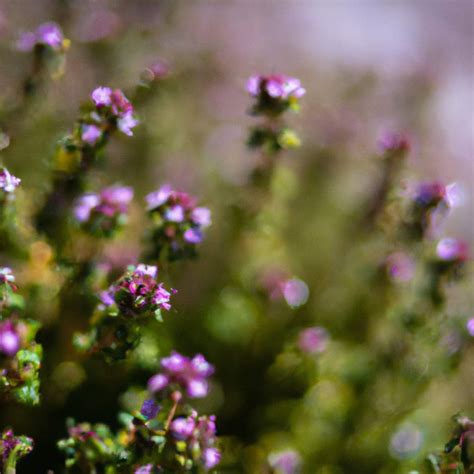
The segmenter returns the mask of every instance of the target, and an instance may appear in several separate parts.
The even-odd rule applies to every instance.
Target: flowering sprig
[[[53,22],[48,22],[39,25],[35,31],[22,33],[19,38],[16,44],[17,49],[23,52],[32,52],[34,57],[33,62],[33,67],[30,75],[24,83],[24,91],[25,97],[30,97],[38,92],[44,80],[44,75],[48,75],[55,80],[64,74],[65,60],[65,54],[68,50],[70,46],[70,40],[65,38],[60,26]]]
[[[446,185],[438,181],[429,181],[427,182],[422,182],[412,185],[408,193],[409,204],[406,218],[405,219],[405,231],[409,238],[416,240],[420,240],[430,236],[436,229],[436,227],[452,208],[457,206],[455,193],[457,185],[454,183]]]
[[[196,199],[183,192],[174,190],[168,185],[164,185],[158,190],[147,195],[146,198],[148,215],[151,221],[151,228],[148,233],[147,239],[149,243],[149,258],[154,259],[173,261],[179,259],[197,256],[197,247],[202,241],[204,237],[203,230],[211,224],[211,214],[209,209],[197,206]]]
[[[179,390],[163,390],[152,394],[152,398],[145,399],[140,409],[129,413],[121,413],[120,419],[124,427],[115,434],[106,426],[101,424],[93,425],[86,423],[75,424],[71,419],[68,423],[69,438],[59,441],[58,446],[66,455],[66,467],[69,472],[77,472],[88,473],[98,469],[108,472],[123,472],[138,474],[148,474],[166,472],[182,473],[207,471],[214,468],[220,461],[221,454],[217,446],[215,416],[201,416],[191,407],[183,402],[183,397]],[[208,364],[202,356],[196,356],[191,360]],[[163,365],[169,365],[165,360]]]
[[[267,155],[271,156],[284,149],[299,148],[300,140],[296,133],[281,121],[280,117],[286,110],[299,111],[299,99],[304,96],[306,92],[298,79],[280,74],[266,76],[251,76],[247,82],[247,91],[255,100],[250,111],[251,115],[263,116],[264,120],[261,124],[251,128],[247,143],[250,148],[262,149]]]
[[[11,429],[5,429],[1,435],[0,440],[0,472],[7,474],[14,474],[16,471],[16,466],[19,460],[31,452],[33,448],[33,441],[31,438],[24,436],[15,436]]]
[[[74,217],[84,230],[95,236],[104,237],[112,237],[127,221],[127,216],[129,204],[133,198],[133,189],[129,187],[116,186],[112,186],[102,190],[97,194],[90,193],[82,196],[77,200],[74,209]]]
[[[4,167],[0,166],[0,206],[2,206],[6,203],[14,199],[15,195],[15,191],[21,182],[21,180],[13,175]]]
[[[112,134],[118,130],[128,136],[133,135],[132,129],[137,125],[133,106],[120,89],[113,90],[108,87],[98,87],[91,93],[91,101],[82,108],[81,114],[74,126],[72,132],[59,141],[57,147],[53,162],[54,180],[52,189],[38,215],[37,224],[40,230],[44,231],[59,244],[65,239],[61,238],[65,233],[64,226],[71,207],[75,201],[84,189],[85,179],[88,173],[102,158],[104,149]]]
[[[9,268],[1,268],[0,274],[0,392],[22,403],[35,405],[39,403],[39,370],[41,366],[42,348],[34,339],[40,325],[35,321],[20,318],[19,313],[23,305],[23,299],[15,293],[17,289],[14,283],[14,276]]]
[[[141,332],[141,325],[151,318],[162,322],[162,310],[169,311],[171,307],[170,300],[172,294],[177,292],[172,288],[169,292],[161,282],[157,281],[158,270],[156,266],[140,265],[128,267],[127,272],[105,291],[101,292],[99,296],[100,302],[91,320],[91,329],[89,333],[76,335],[75,342],[78,349],[103,352],[109,360],[119,360],[125,358],[128,351],[136,346],[140,340]]]

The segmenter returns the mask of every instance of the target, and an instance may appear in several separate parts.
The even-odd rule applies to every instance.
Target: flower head
[[[198,417],[196,412],[192,412],[190,416],[175,418],[171,424],[170,429],[171,436],[177,441],[185,443],[189,457],[198,462],[207,470],[211,469],[219,463],[221,458],[221,452],[215,447],[216,437],[216,431],[215,416],[204,416]]]
[[[27,32],[22,34],[17,42],[17,48],[21,51],[27,52],[32,51],[35,45],[40,45],[47,46],[56,51],[60,50],[64,47],[65,41],[61,28],[55,22],[49,22],[39,25],[35,32]]]
[[[100,298],[104,306],[110,306],[115,303],[118,307],[122,315],[135,317],[141,315],[160,312],[158,310],[168,310],[171,308],[170,299],[172,294],[176,293],[176,290],[169,291],[164,288],[163,283],[157,282],[157,267],[140,264],[136,267],[131,267],[127,273],[123,276],[105,292],[101,293]]]
[[[7,320],[0,323],[0,352],[9,357],[14,356],[18,351],[20,347],[20,337],[16,330],[15,325],[11,321]]]
[[[76,220],[92,233],[108,236],[124,224],[127,216],[129,205],[133,197],[133,189],[129,187],[119,186],[113,186],[102,189],[99,194],[86,194],[79,198],[74,209],[74,213]]]
[[[82,132],[81,137],[82,141],[91,146],[93,146],[98,142],[102,135],[102,130],[98,127],[95,125],[84,125],[82,129]]]
[[[298,103],[299,99],[305,95],[306,91],[302,86],[298,79],[282,74],[275,74],[271,75],[255,75],[250,77],[247,82],[247,90],[250,95],[256,99],[257,103],[253,106],[252,111],[255,115],[265,115],[274,116],[282,113],[289,108],[296,110],[299,108]]]
[[[294,449],[289,449],[284,451],[272,453],[268,456],[268,460],[270,465],[275,471],[278,474],[296,474],[300,472],[301,464],[301,459],[300,455]]]
[[[469,257],[469,249],[468,244],[464,241],[459,239],[451,238],[445,238],[440,240],[437,246],[436,251],[437,256],[439,260],[446,262],[457,263],[462,263],[466,261]]]
[[[299,333],[298,340],[298,346],[303,352],[308,353],[321,353],[325,351],[327,347],[329,340],[329,336],[327,332],[324,328],[318,327],[311,327],[303,330]]]
[[[21,180],[13,175],[4,167],[0,167],[0,198],[2,193],[5,194],[9,194],[13,193],[18,186],[20,184]]]
[[[146,198],[148,211],[154,225],[151,237],[155,248],[154,252],[158,253],[165,248],[169,253],[170,259],[194,255],[196,245],[203,241],[203,230],[211,224],[211,211],[204,207],[196,207],[196,199],[183,192],[175,191],[168,185],[164,185],[158,190],[147,195]]]
[[[149,390],[153,393],[161,391],[171,386],[176,385],[186,392],[189,397],[194,398],[198,398],[205,397],[208,392],[208,384],[207,379],[213,374],[214,370],[213,366],[207,362],[205,358],[199,354],[190,359],[176,352],[172,352],[170,356],[162,359],[161,362],[162,371],[151,378],[148,383]]]
[[[133,135],[132,129],[138,124],[138,120],[134,117],[134,110],[133,106],[123,92],[119,89],[114,90],[108,87],[101,87],[103,86],[95,88],[91,95],[92,100],[100,117],[104,119],[110,124],[117,127],[120,131],[126,135],[131,136]]]

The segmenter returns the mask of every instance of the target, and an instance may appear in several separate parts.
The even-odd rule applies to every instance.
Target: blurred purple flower
[[[158,413],[160,409],[160,408],[153,399],[148,399],[144,401],[140,411],[141,414],[149,420],[155,418]]]
[[[303,281],[297,278],[293,278],[282,283],[282,292],[285,300],[290,307],[298,307],[306,303],[309,295],[309,290],[307,284]]]
[[[261,75],[259,76],[255,75],[250,77],[247,82],[247,90],[251,96],[258,97],[262,94],[266,94],[272,98],[286,100],[292,97],[298,99],[305,95],[306,91],[301,85],[300,80],[281,74],[277,74],[266,76]]]
[[[201,231],[197,229],[191,228],[189,228],[184,232],[183,237],[185,241],[192,244],[196,244],[200,243],[203,239],[203,235]]]
[[[311,327],[303,330],[299,333],[298,340],[298,345],[301,351],[312,354],[313,353],[320,353],[325,351],[327,347],[329,341],[329,337],[328,333],[325,328],[319,327]]]
[[[20,35],[16,45],[18,50],[26,52],[32,51],[36,44],[39,44],[48,46],[55,50],[59,50],[63,46],[64,38],[61,28],[55,22],[48,22],[38,26],[35,32],[27,32]]]
[[[290,449],[283,451],[269,454],[268,459],[270,466],[274,469],[276,473],[281,474],[296,474],[300,471],[301,465],[301,458],[299,454],[295,450]]]
[[[117,125],[118,129],[123,133],[128,136],[133,136],[133,134],[132,129],[138,125],[138,120],[134,117],[132,112],[128,112],[125,114],[118,120]]]
[[[214,370],[213,366],[207,362],[203,356],[199,354],[190,359],[176,352],[172,352],[171,356],[161,359],[162,372],[157,374],[150,379],[148,383],[149,390],[154,393],[162,390],[171,385],[178,385],[192,398],[198,398],[205,397],[208,392],[208,384],[207,379],[213,374]]]
[[[6,193],[13,193],[18,186],[20,184],[21,180],[13,175],[4,167],[0,167],[0,190]]]
[[[98,87],[92,92],[91,97],[94,103],[97,107],[103,107],[110,106],[112,102],[111,101],[111,96],[112,92],[111,88],[107,87]]]
[[[18,351],[20,347],[20,338],[16,331],[13,323],[9,320],[0,323],[0,352],[10,357],[15,355]]]
[[[474,337],[474,318],[470,318],[467,322],[466,324],[466,328],[469,334]]]
[[[82,130],[82,134],[81,137],[84,142],[92,146],[95,145],[102,135],[102,130],[98,127],[94,125],[84,125]]]
[[[439,259],[443,261],[455,262],[460,263],[465,262],[469,258],[468,245],[466,242],[459,239],[451,238],[445,238],[440,240],[438,244],[436,249],[436,253]]]

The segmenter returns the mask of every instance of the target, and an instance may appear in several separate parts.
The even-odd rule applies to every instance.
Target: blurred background
[[[18,35],[46,21],[56,21],[71,40],[64,77],[49,84],[21,116],[14,116],[6,126],[11,144],[0,153],[3,161],[22,182],[20,201],[32,213],[49,185],[49,165],[56,141],[70,129],[80,106],[98,84],[133,91],[148,67],[159,62],[167,72],[151,95],[136,105],[141,122],[133,138],[116,138],[107,150],[107,163],[93,177],[92,186],[119,183],[135,187],[135,197],[130,224],[122,235],[102,248],[103,258],[119,266],[136,262],[144,229],[143,196],[167,182],[194,195],[213,212],[213,222],[196,261],[178,263],[163,270],[168,282],[178,289],[173,311],[160,326],[152,327],[130,362],[112,366],[77,355],[69,340],[74,330],[86,328],[89,314],[77,304],[71,316],[58,301],[59,283],[45,245],[29,249],[31,260],[16,269],[20,286],[37,289],[28,311],[46,325],[39,337],[46,349],[40,407],[1,406],[0,422],[36,439],[36,450],[20,465],[19,473],[61,472],[62,459],[54,444],[65,435],[65,418],[117,424],[116,413],[134,397],[120,397],[132,385],[143,385],[157,367],[159,357],[174,348],[188,355],[201,351],[217,368],[212,395],[199,409],[216,413],[226,452],[222,472],[269,472],[265,461],[271,453],[294,448],[303,460],[303,473],[407,473],[431,450],[440,447],[450,431],[450,417],[459,410],[474,414],[473,346],[447,368],[429,339],[411,353],[409,365],[399,368],[374,360],[386,337],[415,339],[390,319],[394,307],[411,292],[404,287],[386,290],[373,286],[371,270],[392,246],[380,236],[347,231],[369,195],[377,175],[376,138],[386,129],[405,130],[413,144],[403,178],[458,182],[463,192],[463,206],[453,212],[442,232],[474,242],[473,155],[474,6],[470,0],[304,1],[148,1],[0,0],[0,87],[2,102],[18,97],[31,67],[31,57],[14,49]],[[248,128],[256,123],[248,113],[250,101],[244,86],[249,75],[276,72],[298,77],[307,91],[300,113],[288,119],[303,141],[300,149],[280,155],[270,194],[255,225],[246,225],[244,211],[249,195],[249,177],[257,156],[245,148]],[[263,283],[266,275],[280,272],[303,279],[310,291],[307,303],[291,309],[283,298],[271,299]],[[315,325],[325,327],[331,336],[329,347],[318,359],[301,357],[294,347],[299,329]],[[446,315],[472,317],[473,273],[468,271],[464,281],[451,289]],[[445,347],[446,357],[455,357],[462,344]]]

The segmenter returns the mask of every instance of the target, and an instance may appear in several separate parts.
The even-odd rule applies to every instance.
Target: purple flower
[[[129,187],[117,186],[111,186],[102,190],[99,194],[87,194],[79,198],[74,209],[74,215],[79,223],[91,225],[94,229],[98,228],[105,233],[111,232],[124,222],[118,220],[127,214],[130,201],[133,199],[133,189]]]
[[[166,184],[156,191],[148,194],[145,199],[147,203],[147,210],[152,210],[162,205],[167,201],[170,196],[172,192],[172,187]]]
[[[190,437],[193,433],[196,426],[195,418],[191,417],[179,417],[174,419],[170,426],[170,430],[173,437],[179,440],[184,440]]]
[[[15,355],[18,351],[20,347],[20,338],[16,331],[13,323],[9,320],[0,323],[0,352],[10,357]]]
[[[327,347],[329,340],[329,336],[327,332],[324,328],[318,327],[311,327],[303,330],[299,333],[298,340],[298,345],[301,350],[306,353],[321,353],[325,351]]]
[[[474,337],[474,318],[471,318],[467,321],[466,326],[467,330],[470,335]]]
[[[301,457],[295,450],[289,449],[284,451],[276,453],[272,453],[268,456],[268,460],[271,467],[279,474],[295,474],[300,471],[301,463]]]
[[[156,282],[157,271],[156,267],[140,264],[136,268],[132,268],[105,292],[101,293],[100,298],[102,302],[105,306],[110,306],[111,301],[116,303],[124,316],[138,316],[142,314],[155,313],[160,309],[169,310],[171,307],[170,301],[171,295],[176,293],[176,290],[169,291],[164,288],[162,283]]]
[[[205,416],[197,417],[197,414],[194,410],[189,417],[179,417],[173,420],[170,427],[171,434],[175,440],[186,443],[187,450],[192,458],[196,459],[199,455],[199,459],[206,470],[212,469],[220,462],[221,454],[219,450],[214,447],[216,440],[216,429],[215,416]]]
[[[88,221],[90,217],[91,211],[99,204],[100,200],[99,196],[95,194],[87,194],[78,199],[77,203],[74,209],[74,214],[77,220],[82,223]]]
[[[186,392],[189,397],[194,398],[200,398],[206,396],[208,392],[208,384],[207,379],[213,374],[214,370],[213,366],[207,362],[203,356],[199,354],[190,359],[176,352],[172,352],[171,356],[161,359],[162,373],[157,374],[151,378],[148,384],[149,390],[154,393],[162,390],[171,385],[177,385]]]
[[[282,292],[285,300],[290,307],[298,307],[306,303],[309,295],[309,291],[308,287],[305,282],[297,278],[293,278],[284,282],[282,285]]]
[[[420,206],[425,208],[432,207],[436,207],[439,203],[444,202],[448,205],[446,200],[447,194],[446,186],[436,180],[431,182],[427,182],[419,183],[415,189],[413,198],[416,204]]]
[[[92,146],[95,145],[102,135],[102,130],[98,127],[94,125],[84,125],[82,130],[82,134],[81,137],[84,142]]]
[[[0,167],[0,190],[6,193],[13,193],[18,186],[20,184],[21,180],[13,175],[4,167]]]
[[[141,414],[148,420],[155,418],[158,413],[160,409],[159,407],[153,399],[147,399],[149,400],[145,400],[140,411]]]
[[[437,255],[440,260],[445,261],[456,263],[462,263],[466,261],[469,257],[468,252],[468,244],[460,239],[450,238],[443,238],[438,244],[436,250]]]
[[[180,253],[202,242],[203,238],[203,229],[211,224],[210,209],[196,206],[196,199],[186,193],[174,190],[168,185],[164,185],[162,188],[146,196],[147,208],[151,216],[160,217],[152,221],[157,224],[152,237],[157,241],[153,243],[160,249],[166,247],[171,250],[170,255],[180,255]]]
[[[7,267],[2,267],[4,268],[0,268],[0,284],[6,283],[11,285],[15,281],[15,277],[13,274],[11,269]]]
[[[36,32],[37,42],[41,44],[47,45],[54,49],[59,49],[63,42],[63,36],[62,32],[60,28],[56,23],[52,22],[48,22],[43,24],[39,26]]]
[[[192,210],[191,217],[194,223],[202,227],[208,227],[211,223],[211,213],[209,209],[204,207],[197,207],[193,211]]]
[[[221,452],[216,448],[208,448],[203,451],[203,457],[204,465],[206,469],[211,469],[216,466],[220,462],[221,458]]]
[[[154,474],[160,472],[158,467],[153,465],[154,464],[148,464],[137,468],[134,472],[134,474]]]
[[[409,151],[410,147],[410,143],[406,135],[399,133],[391,131],[387,131],[382,134],[378,140],[378,148],[381,153],[404,153]]]
[[[112,90],[108,87],[98,87],[92,92],[91,97],[94,103],[97,107],[105,107],[110,106],[112,102],[111,99]]]
[[[117,125],[118,129],[123,133],[128,136],[133,136],[133,134],[132,129],[137,126],[139,122],[136,118],[134,118],[133,114],[131,111],[126,113],[118,120]]]
[[[189,228],[184,232],[183,237],[185,241],[192,244],[197,244],[203,241],[203,235],[201,231],[197,229],[191,228]]]
[[[18,50],[25,52],[32,51],[36,44],[46,45],[50,47],[54,50],[60,50],[64,43],[64,37],[61,29],[55,22],[49,22],[39,25],[35,32],[27,32],[22,34],[18,40],[16,45]]]
[[[167,220],[171,222],[183,222],[184,218],[184,208],[178,205],[176,205],[171,207],[166,210],[165,215],[166,220]]]
[[[261,76],[251,76],[247,82],[247,90],[251,96],[258,97],[262,94],[265,94],[274,99],[287,100],[292,97],[298,99],[305,95],[306,91],[301,85],[300,81],[298,79],[281,74],[275,74],[277,75]]]

